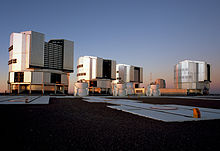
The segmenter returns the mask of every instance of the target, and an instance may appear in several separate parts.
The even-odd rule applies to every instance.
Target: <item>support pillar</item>
[[[12,93],[12,88],[13,88],[11,83],[10,85],[9,83],[9,93]]]
[[[31,94],[31,84],[28,86],[30,86],[29,89],[29,94]]]
[[[42,84],[42,95],[44,95],[44,84]]]
[[[54,92],[56,95],[56,85],[55,83]]]
[[[20,84],[18,84],[18,91],[17,91],[19,95],[20,93]]]
[[[65,86],[63,85],[62,93],[64,94],[65,90],[64,92],[65,89]]]

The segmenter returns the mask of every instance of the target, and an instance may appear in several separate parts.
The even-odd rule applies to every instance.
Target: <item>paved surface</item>
[[[50,96],[0,96],[0,104],[49,104],[49,102]]]
[[[200,97],[202,96],[194,97],[177,97],[173,96],[169,97],[138,97],[134,96],[129,98],[134,100],[124,99],[122,98],[124,97],[95,97],[89,96],[91,97],[84,97],[84,100],[88,102],[107,103],[111,104],[113,105],[108,105],[109,108],[118,110],[141,116],[150,118],[167,122],[177,122],[190,121],[207,120],[220,119],[220,109],[214,109],[208,108],[198,107],[201,113],[201,118],[193,118],[193,110],[194,106],[189,106],[169,104],[170,105],[164,104],[160,105],[158,104],[154,104],[144,103],[139,100],[135,100],[135,98],[144,99],[153,99],[157,98],[164,99],[175,99],[190,100],[188,99],[195,100],[207,100],[207,102],[213,100],[218,102],[219,98],[214,96],[208,97]],[[16,96],[0,96],[0,104],[49,104],[49,100],[50,98],[65,99],[76,99],[81,97],[71,96]]]
[[[183,99],[187,99],[202,100],[219,100],[220,102],[220,96],[156,96],[158,97],[154,96],[129,96],[130,99],[131,98],[135,99],[136,98],[155,98],[153,99],[158,98],[170,98]],[[128,98],[127,97],[123,97],[122,95],[122,97],[116,96],[118,97],[112,96],[108,96],[105,98]]]
[[[0,105],[0,129],[1,149],[6,150],[39,151],[40,150],[54,151],[101,150],[123,150],[127,151],[131,150],[162,151],[168,150],[183,151],[192,151],[205,150],[218,151],[220,143],[220,120],[208,120],[184,122],[164,122],[124,112],[106,107],[109,103],[91,103],[74,98],[51,98],[48,104],[39,105],[33,104],[28,105],[24,104]]]
[[[99,102],[113,104],[111,105],[106,106],[113,109],[119,110],[133,114],[158,120],[160,120],[166,122],[177,122],[190,121],[207,120],[220,119],[220,109],[216,109],[197,107],[198,108],[199,108],[201,114],[201,118],[193,118],[193,108],[196,108],[192,106],[176,105],[157,105],[153,104],[143,103],[140,101],[125,99],[115,99],[110,97],[106,98],[100,97],[84,97],[84,100],[88,102],[94,102],[98,103]]]
[[[51,96],[51,98],[64,98],[62,99],[70,98],[74,98],[72,99],[77,98],[82,98],[78,96]]]

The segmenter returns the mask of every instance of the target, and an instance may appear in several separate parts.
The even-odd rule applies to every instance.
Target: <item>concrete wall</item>
[[[9,81],[10,82],[14,82],[14,72],[9,72],[9,78],[10,76]]]
[[[9,60],[13,59],[17,59],[17,63],[13,63],[9,65],[9,72],[12,71],[20,71],[22,70],[21,65],[22,67],[22,60],[23,46],[22,48],[23,40],[23,35],[20,33],[12,33],[11,36],[10,42],[12,46],[13,44],[13,51],[12,49],[9,53]]]
[[[91,76],[92,70],[92,65],[91,67],[92,60],[88,57],[80,57],[78,60],[78,64],[76,65],[83,65],[83,67],[77,68],[77,74],[82,73],[86,73],[86,75],[78,76],[77,77],[77,81],[81,80],[85,79],[83,80],[88,80],[92,79],[92,74]]]
[[[32,75],[31,77],[32,73],[30,72],[24,72],[24,82],[30,83],[32,80]]]

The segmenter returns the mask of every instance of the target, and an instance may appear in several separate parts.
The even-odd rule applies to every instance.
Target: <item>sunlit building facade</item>
[[[210,64],[206,63],[208,62],[201,61],[197,61],[185,60],[186,61],[179,62],[174,68],[174,80],[175,88],[182,89],[186,89],[192,92],[204,94],[208,93],[210,88],[210,81],[211,83],[210,76]]]
[[[133,87],[136,88],[138,88],[140,83],[143,83],[143,69],[144,68],[135,66],[123,64],[117,64],[116,67],[116,81],[114,82],[119,83],[133,83]]]
[[[16,92],[17,93],[27,92],[28,93],[39,92],[46,93],[44,92],[60,93],[64,93],[68,92],[68,88],[69,74],[73,72],[73,47],[74,45],[72,41],[61,39],[55,39],[45,43],[45,38],[44,34],[38,32],[30,31],[26,31],[19,33],[12,33],[10,37],[9,57],[8,66],[9,64],[8,86],[10,93]]]
[[[85,81],[88,83],[89,89],[89,93],[90,95],[95,94],[111,94],[112,92],[111,88],[112,90],[111,82],[116,79],[116,61],[92,56],[83,56],[78,59],[77,68],[77,81]]]

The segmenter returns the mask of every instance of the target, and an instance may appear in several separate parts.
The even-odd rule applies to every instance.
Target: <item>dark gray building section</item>
[[[45,42],[44,53],[44,67],[49,69],[53,69],[62,70],[63,68],[63,53],[62,46],[60,45],[54,44],[49,42]]]

